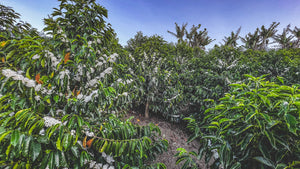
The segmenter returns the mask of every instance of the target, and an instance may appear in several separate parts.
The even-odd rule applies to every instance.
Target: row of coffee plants
[[[14,32],[4,25],[4,30],[1,34],[0,111],[0,144],[0,166],[4,168],[135,168],[165,168],[164,164],[152,164],[146,162],[153,159],[156,155],[166,150],[168,145],[167,140],[161,139],[159,128],[152,124],[145,126],[133,125],[129,120],[123,121],[118,118],[119,114],[130,106],[135,84],[124,61],[128,59],[118,44],[113,31],[104,19],[107,15],[107,10],[92,0],[85,1],[77,0],[68,1],[60,0],[60,7],[56,8],[49,18],[45,20],[47,36],[33,36],[24,32]],[[17,16],[12,9],[1,6]],[[11,17],[10,24],[15,22],[16,17]],[[26,36],[18,36],[22,33]]]
[[[275,168],[279,169],[299,167],[300,161],[300,149],[299,144],[300,138],[299,123],[300,101],[300,93],[299,84],[290,86],[279,84],[265,80],[264,76],[258,77],[254,77],[250,75],[245,75],[248,79],[239,83],[230,84],[231,90],[221,98],[203,113],[204,117],[201,121],[192,117],[186,118],[189,127],[193,133],[189,140],[191,141],[199,137],[201,145],[198,152],[187,152],[183,149],[179,149],[178,158],[177,163],[184,162],[183,168],[197,168],[197,162],[193,159],[200,159],[204,158],[207,164],[211,164],[211,168],[268,168]],[[213,164],[210,159],[213,158]],[[280,82],[283,79],[279,78]]]

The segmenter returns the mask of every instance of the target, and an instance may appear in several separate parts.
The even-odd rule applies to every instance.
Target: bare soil
[[[140,125],[148,125],[149,123],[153,123],[159,127],[161,131],[161,134],[163,138],[168,140],[169,144],[168,151],[156,157],[158,158],[152,163],[160,163],[158,162],[164,163],[167,167],[167,169],[180,169],[183,164],[183,162],[176,165],[176,157],[173,156],[179,151],[176,151],[177,148],[183,148],[187,150],[189,153],[189,151],[193,151],[198,152],[199,142],[196,140],[190,143],[187,143],[188,137],[187,131],[188,131],[184,125],[179,123],[179,124],[169,122],[159,118],[153,116],[148,119],[147,119],[143,116],[137,113],[132,112],[127,114],[126,117],[134,116],[134,119],[131,120],[132,123]],[[199,161],[198,163],[201,169],[206,169],[206,166],[204,160]]]

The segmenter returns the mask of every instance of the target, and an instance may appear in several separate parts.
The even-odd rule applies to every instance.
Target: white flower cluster
[[[237,61],[237,59],[235,60],[229,65],[230,64],[223,61],[220,59],[218,59],[219,65],[216,66],[220,68],[226,67],[227,71],[228,70],[236,66],[237,64],[238,59]]]
[[[57,124],[61,124],[61,121],[55,119],[55,118],[47,116],[46,116],[43,118],[45,122],[44,121],[45,127],[49,127],[53,126]]]
[[[37,54],[33,56],[32,59],[35,60],[40,58],[41,57]]]
[[[85,131],[86,136],[90,137],[94,137],[95,136],[93,132]]]
[[[12,78],[14,80],[18,80],[22,81],[23,84],[28,87],[35,87],[36,85],[35,81],[27,78],[27,77],[22,76],[24,75],[19,74],[20,72],[19,73],[9,69],[3,69],[2,72],[2,74],[8,78]]]
[[[66,75],[69,79],[70,78],[69,73],[70,75],[70,71],[66,69],[67,70],[64,70],[60,72],[59,73],[59,77],[62,81]]]
[[[45,52],[46,56],[50,58],[51,62],[51,66],[52,68],[56,68],[56,67],[61,61],[61,59],[56,58],[53,53],[47,50]]]
[[[96,97],[98,97],[98,90],[95,90],[91,92],[90,95],[86,96],[84,95],[80,95],[82,96],[78,97],[79,95],[77,97],[78,99],[81,98],[79,99],[84,98],[84,102],[86,102],[86,103],[91,101],[93,96]]]
[[[106,161],[107,163],[112,164],[114,161],[113,156],[108,155],[104,152],[102,152],[102,156]]]
[[[102,57],[100,57],[98,62],[98,59],[96,62],[96,67],[99,67],[106,63],[106,60]],[[106,56],[105,54],[104,56]]]
[[[76,135],[76,131],[74,130],[72,130],[70,131],[72,136],[75,136]]]
[[[11,117],[15,115],[15,112],[12,112],[8,115]]]
[[[112,67],[109,67],[103,71],[100,75],[100,78],[104,78],[105,75],[108,74],[112,73],[112,69],[113,71]]]
[[[98,163],[95,161],[91,160],[89,163],[89,168],[92,169],[115,169],[115,167],[113,166],[111,166],[108,164],[103,165],[102,163]]]
[[[124,81],[120,78],[115,81],[118,83],[129,84],[133,82],[133,79],[128,79]]]
[[[40,101],[40,97],[41,96],[37,95],[34,97],[36,101]]]
[[[53,87],[49,90],[48,90],[44,88],[43,89],[41,84],[37,84],[35,87],[34,85],[35,91],[39,92],[40,90],[42,94],[51,95],[53,92],[55,88],[56,87]],[[34,98],[38,101],[39,101],[39,97]]]
[[[88,41],[88,47],[93,47],[91,45],[94,43],[92,41]]]
[[[114,62],[115,62],[118,56],[118,55],[119,54],[115,53],[109,56],[109,62],[113,63]]]
[[[133,55],[129,54],[129,58],[134,62],[135,62],[135,59],[131,56]]]

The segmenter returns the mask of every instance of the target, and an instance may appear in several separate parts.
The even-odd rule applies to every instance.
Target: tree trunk
[[[148,119],[149,117],[149,101],[147,100],[145,108],[145,118]]]

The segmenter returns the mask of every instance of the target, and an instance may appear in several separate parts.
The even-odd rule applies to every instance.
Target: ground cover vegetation
[[[131,118],[124,120],[123,115],[132,111],[139,112],[147,118],[156,116],[180,125],[186,125],[190,132],[190,137],[187,141],[199,140],[200,144],[199,151],[190,153],[181,147],[176,155],[178,165],[182,168],[199,168],[199,160],[204,158],[209,168],[279,168],[297,168],[300,163],[300,123],[300,29],[289,25],[279,34],[276,29],[279,23],[274,22],[267,28],[263,26],[243,37],[239,35],[241,28],[224,39],[224,43],[206,51],[206,46],[215,40],[209,37],[208,30],[194,25],[188,31],[186,23],[180,26],[175,22],[175,32],[167,31],[178,39],[177,44],[169,43],[158,35],[146,36],[140,31],[123,47],[118,42],[117,35],[110,24],[106,22],[107,10],[93,0],[59,0],[60,4],[49,17],[44,19],[45,25],[43,32],[39,32],[29,24],[19,20],[20,15],[11,8],[0,4],[0,144],[0,166],[4,168],[169,168],[162,163],[151,164],[157,156],[167,150],[169,142],[161,136],[159,127],[153,123],[143,126],[131,123]],[[238,39],[244,44],[238,46]]]

